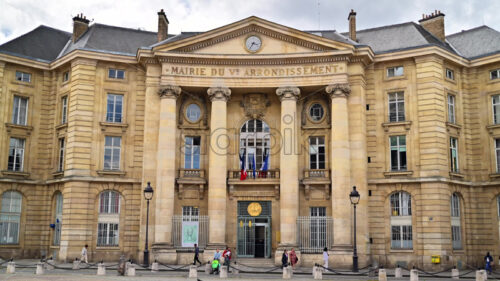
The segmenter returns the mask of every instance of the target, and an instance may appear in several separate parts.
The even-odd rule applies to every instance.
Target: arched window
[[[391,248],[396,249],[413,249],[412,229],[411,196],[408,192],[398,192],[394,193],[390,196],[391,220]]]
[[[54,226],[55,224],[54,230],[53,245],[57,246],[60,245],[61,232],[62,224],[62,219],[63,201],[63,197],[62,195],[59,191],[55,196],[55,209]]]
[[[461,231],[460,206],[460,198],[455,192],[451,197],[451,225],[452,239],[452,243],[453,249],[461,249],[462,247]]]
[[[248,177],[253,178],[253,170],[256,170],[255,176],[263,175],[257,172],[262,169],[265,162],[267,159],[267,168],[270,168],[270,128],[264,121],[256,119],[246,121],[240,131],[240,154],[244,157],[245,167],[248,171]]]
[[[22,204],[22,196],[19,192],[13,191],[6,191],[2,196],[1,208],[0,219],[0,244],[19,244],[19,232],[21,216]]]
[[[103,191],[99,197],[99,208],[98,225],[98,229],[97,246],[118,246],[119,240],[119,225],[120,203],[120,193],[113,191]]]

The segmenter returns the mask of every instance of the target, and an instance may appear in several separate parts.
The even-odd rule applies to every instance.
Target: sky
[[[447,35],[483,25],[487,25],[500,31],[500,17],[497,13],[500,9],[500,0],[494,0],[342,0],[180,0],[153,0],[149,1],[135,0],[106,1],[92,0],[67,1],[45,0],[0,0],[0,45],[30,31],[40,25],[44,25],[70,32],[72,31],[72,16],[82,13],[95,23],[157,31],[157,11],[164,9],[169,20],[169,33],[176,34],[182,31],[207,31],[254,15],[280,24],[303,30],[337,30],[343,32],[348,30],[347,16],[352,8],[357,12],[357,30],[412,21],[417,22],[422,18],[422,14],[429,14],[438,9],[445,14],[445,27]]]

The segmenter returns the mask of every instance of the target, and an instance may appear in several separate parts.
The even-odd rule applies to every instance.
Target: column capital
[[[300,89],[297,87],[281,87],[276,90],[276,93],[280,99],[280,101],[287,100],[292,100],[297,101],[298,98],[300,94]]]
[[[339,97],[346,98],[350,95],[351,91],[350,87],[348,83],[343,83],[345,84],[332,84],[327,86],[325,90],[329,95],[331,99],[337,98]]]
[[[222,101],[227,102],[229,99],[231,94],[231,90],[229,88],[225,87],[212,87],[207,90],[207,93],[210,99],[210,101]]]
[[[165,86],[160,86],[158,93],[161,99],[166,98],[173,99],[177,99],[181,92],[181,88],[179,86],[171,85],[163,85]]]

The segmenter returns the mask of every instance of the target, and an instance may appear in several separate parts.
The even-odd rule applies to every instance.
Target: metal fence
[[[299,216],[297,220],[297,225],[299,248],[302,253],[321,253],[325,247],[330,247],[333,243],[333,221],[332,217],[326,217],[303,216]]]
[[[209,216],[190,216],[174,215],[172,218],[172,238],[174,247],[178,249],[192,250],[194,247],[182,247],[182,222],[198,222],[198,247],[202,249],[205,248],[208,242],[209,228]]]

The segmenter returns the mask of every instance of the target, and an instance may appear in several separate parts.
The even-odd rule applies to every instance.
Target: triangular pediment
[[[352,49],[353,45],[343,42],[336,41],[267,21],[257,17],[249,17],[249,18],[213,30],[183,38],[182,35],[170,38],[154,46],[154,51],[165,52],[175,52],[201,54],[226,54],[230,55],[273,54],[285,54],[304,53],[323,52],[328,51]],[[260,41],[261,45],[258,50],[249,50],[246,43],[251,36],[256,36]]]

